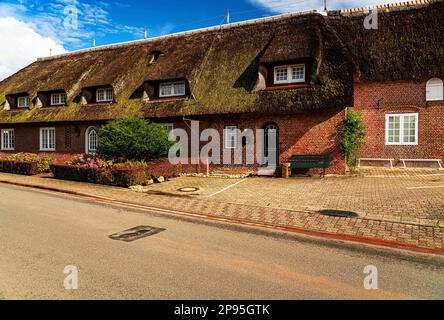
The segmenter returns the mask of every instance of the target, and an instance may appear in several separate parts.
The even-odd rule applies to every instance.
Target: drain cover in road
[[[167,229],[158,228],[147,226],[139,226],[134,228],[114,234],[109,236],[110,239],[121,241],[130,242],[138,240],[147,237],[157,234],[166,230]]]
[[[355,218],[359,216],[357,213],[349,211],[335,210],[322,210],[318,212],[322,215],[338,217],[342,217]]]
[[[196,187],[184,187],[177,190],[180,192],[185,192],[183,193],[194,192],[199,191],[200,189]]]

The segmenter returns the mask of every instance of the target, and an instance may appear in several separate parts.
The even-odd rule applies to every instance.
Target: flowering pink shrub
[[[111,160],[104,160],[100,158],[100,157],[96,155],[83,154],[77,156],[71,161],[67,162],[68,165],[81,166],[81,167],[90,168],[111,168],[114,166],[114,162]]]

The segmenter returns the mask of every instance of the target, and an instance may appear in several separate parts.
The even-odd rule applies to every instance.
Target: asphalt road
[[[261,231],[253,229],[226,227],[221,224],[212,224],[189,221],[168,216],[101,205],[68,197],[0,184],[0,299],[253,299],[379,299],[444,298],[444,258],[436,256],[413,254],[359,245],[345,245],[338,242]],[[159,227],[167,230],[156,235],[128,243],[109,239],[108,235],[141,225]],[[377,266],[379,290],[365,290],[363,283],[365,277],[364,268],[369,265]],[[64,269],[68,264],[78,267],[78,290],[64,289]]]

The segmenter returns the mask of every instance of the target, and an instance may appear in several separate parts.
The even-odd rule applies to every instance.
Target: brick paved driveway
[[[176,196],[224,202],[298,211],[341,210],[354,212],[363,217],[381,220],[409,222],[414,223],[433,224],[434,219],[444,222],[444,173],[429,173],[424,174],[398,175],[309,178],[276,179],[266,178],[231,179],[189,177],[177,178],[163,184],[153,185],[151,189]],[[176,190],[183,187],[197,187],[201,190],[194,193],[183,193]]]

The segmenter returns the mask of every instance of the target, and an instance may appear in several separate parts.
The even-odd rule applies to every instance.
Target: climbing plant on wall
[[[355,167],[359,156],[359,152],[361,148],[365,145],[366,141],[366,130],[365,126],[363,122],[364,117],[361,113],[350,110],[347,110],[347,115],[342,128],[342,136],[341,147],[342,151],[346,154],[347,158],[347,163],[349,167]]]

